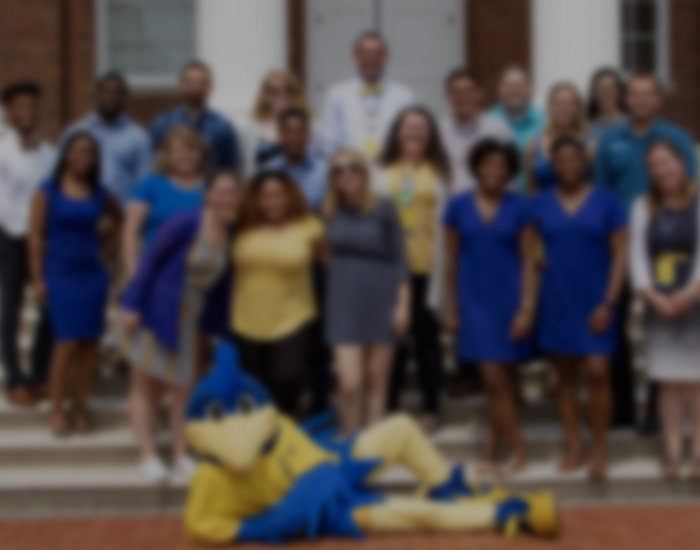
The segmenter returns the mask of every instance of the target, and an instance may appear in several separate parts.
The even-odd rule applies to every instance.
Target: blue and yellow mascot
[[[361,538],[368,535],[428,532],[469,532],[497,530],[511,537],[523,532],[539,536],[556,536],[558,529],[558,516],[554,498],[548,493],[513,496],[500,489],[483,489],[469,482],[462,467],[450,467],[409,416],[393,416],[341,444],[325,434],[315,438],[276,410],[266,389],[240,368],[235,348],[228,344],[218,347],[214,368],[194,391],[188,412],[188,440],[202,461],[191,482],[186,509],[186,533],[192,541],[205,544],[260,543],[277,544],[302,538],[339,537]],[[396,497],[387,495],[371,483],[381,472],[394,465],[402,465],[413,473],[421,484],[416,497]]]

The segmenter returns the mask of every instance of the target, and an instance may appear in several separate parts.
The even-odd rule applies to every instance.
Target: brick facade
[[[46,133],[56,138],[64,126],[89,111],[96,64],[95,0],[0,0],[0,86],[19,79],[33,79],[38,81],[46,91],[43,118]],[[493,98],[499,74],[507,65],[518,64],[529,68],[531,64],[531,0],[465,0],[467,7],[467,32],[465,46],[470,65],[483,79],[489,98]],[[671,74],[672,86],[668,107],[669,116],[689,129],[700,139],[700,4],[699,0],[671,0]],[[304,0],[289,0],[289,65],[304,76]],[[133,117],[145,124],[159,111],[175,103],[174,90],[135,91],[131,107]]]

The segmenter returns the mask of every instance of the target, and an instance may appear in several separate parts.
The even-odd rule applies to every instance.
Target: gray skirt
[[[700,382],[700,307],[696,307],[687,315],[681,318],[668,321],[657,317],[653,311],[648,310],[645,322],[646,328],[645,338],[647,350],[648,366],[648,374],[651,379],[658,382]]]

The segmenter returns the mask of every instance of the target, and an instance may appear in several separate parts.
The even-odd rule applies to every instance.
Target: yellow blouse
[[[270,341],[290,335],[317,315],[312,282],[312,269],[314,246],[323,235],[322,224],[315,218],[309,217],[279,229],[263,228],[250,230],[239,235],[233,247],[234,285],[232,315],[232,327],[235,332],[251,340]]]
[[[389,190],[391,198],[397,208],[403,229],[407,256],[411,272],[420,275],[428,275],[432,270],[435,252],[434,248],[437,210],[439,177],[429,165],[424,163],[414,169],[403,165],[396,165],[388,169]]]

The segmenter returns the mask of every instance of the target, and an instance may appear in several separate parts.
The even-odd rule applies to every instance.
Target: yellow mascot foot
[[[522,533],[528,533],[535,536],[544,537],[557,537],[559,530],[559,517],[556,502],[552,492],[543,492],[518,496],[508,497],[497,503],[496,514],[496,521],[499,531],[510,539],[518,537]]]

